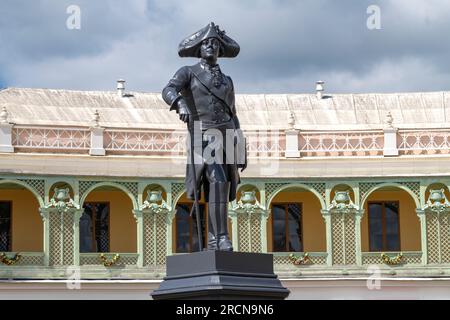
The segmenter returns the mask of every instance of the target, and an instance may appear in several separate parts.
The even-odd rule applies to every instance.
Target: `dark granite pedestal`
[[[273,271],[273,254],[217,251],[204,251],[188,254],[182,254],[167,257],[167,275],[158,289],[152,292],[152,298],[156,300],[167,299],[191,299],[195,300],[212,299],[216,300],[229,299],[285,299],[289,294],[289,290],[283,287],[281,283]]]

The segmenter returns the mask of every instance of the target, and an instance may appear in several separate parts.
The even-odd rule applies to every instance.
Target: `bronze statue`
[[[233,251],[232,244],[228,236],[227,217],[228,202],[236,198],[237,187],[240,182],[238,167],[243,171],[247,165],[245,145],[236,113],[234,88],[231,78],[223,74],[217,62],[218,57],[236,57],[240,50],[239,45],[216,26],[212,21],[210,24],[188,37],[179,44],[178,53],[180,57],[196,57],[201,58],[200,62],[192,66],[184,66],[177,71],[162,92],[163,99],[170,106],[170,110],[176,110],[180,119],[187,124],[191,142],[186,170],[185,184],[188,198],[194,200],[197,213],[197,224],[199,225],[198,201],[202,186],[208,205],[208,250],[216,250]],[[217,135],[210,135],[212,131],[221,133],[223,138],[220,151],[223,161],[205,161],[204,153],[209,144],[216,142]],[[200,161],[194,160],[195,146],[200,144],[202,153]],[[195,125],[200,128],[200,138],[195,135]],[[234,133],[233,139],[227,139],[226,136],[230,131]],[[217,156],[217,148],[211,154]],[[199,235],[199,244],[202,239]],[[230,143],[235,144],[230,148]]]

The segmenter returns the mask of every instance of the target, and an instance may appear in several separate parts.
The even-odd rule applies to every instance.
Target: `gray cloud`
[[[179,40],[214,20],[241,44],[241,54],[235,59],[221,61],[222,70],[233,77],[237,91],[241,93],[310,92],[314,90],[314,82],[319,79],[325,80],[327,92],[378,92],[448,90],[450,86],[450,64],[448,57],[450,46],[448,39],[450,4],[447,0],[371,0],[327,0],[277,1],[273,0],[212,2],[204,0],[176,1],[158,0],[134,0],[123,2],[103,0],[97,1],[8,0],[2,2],[2,8],[7,14],[0,15],[0,79],[9,86],[62,88],[90,90],[113,90],[116,78],[124,77],[130,90],[159,92],[172,74],[182,65],[195,63],[196,59],[179,59],[176,53]],[[82,30],[68,31],[65,24],[67,18],[66,9],[71,3],[81,6]],[[366,26],[367,8],[371,3],[381,7],[382,30],[368,30]]]

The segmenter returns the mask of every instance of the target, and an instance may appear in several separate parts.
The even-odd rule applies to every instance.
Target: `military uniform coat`
[[[235,103],[235,96],[233,84],[231,78],[222,74],[222,83],[219,87],[214,86],[212,74],[206,70],[199,63],[192,66],[185,66],[179,69],[163,90],[162,94],[165,101],[170,106],[170,110],[177,110],[177,103],[180,98],[185,100],[191,112],[191,116],[193,120],[201,120],[216,121],[219,125],[221,119],[231,118],[234,128],[239,129],[239,122],[236,114]],[[188,199],[194,199],[194,190],[200,191],[202,185],[205,194],[206,202],[209,198],[209,185],[208,181],[204,181],[204,168],[209,164],[195,164],[195,170],[197,181],[197,187],[194,183],[194,172],[190,157],[190,152],[194,151],[192,149],[188,153],[188,161],[186,167],[186,174],[185,183]],[[230,185],[229,201],[233,201],[236,197],[237,187],[240,182],[237,164],[223,163],[224,169]],[[189,134],[193,137],[193,129],[188,125]],[[232,159],[236,159],[235,154]]]

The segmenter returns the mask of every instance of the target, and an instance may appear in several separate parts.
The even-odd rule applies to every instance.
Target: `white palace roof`
[[[389,110],[394,118],[394,126],[401,129],[414,128],[443,128],[449,126],[450,114],[450,92],[417,92],[415,93],[363,94],[326,94],[323,99],[318,99],[315,94],[241,94],[236,96],[236,106],[242,128],[248,130],[266,129],[275,130],[286,130],[290,111],[294,113],[295,127],[302,130],[357,130],[380,129],[384,126],[384,119]],[[98,110],[100,117],[100,126],[118,128],[184,129],[185,125],[179,121],[176,112],[170,112],[160,93],[127,92],[123,98],[113,91],[80,91],[49,89],[9,88],[0,91],[0,107],[6,106],[8,114],[8,121],[20,125],[90,126],[94,111]]]

